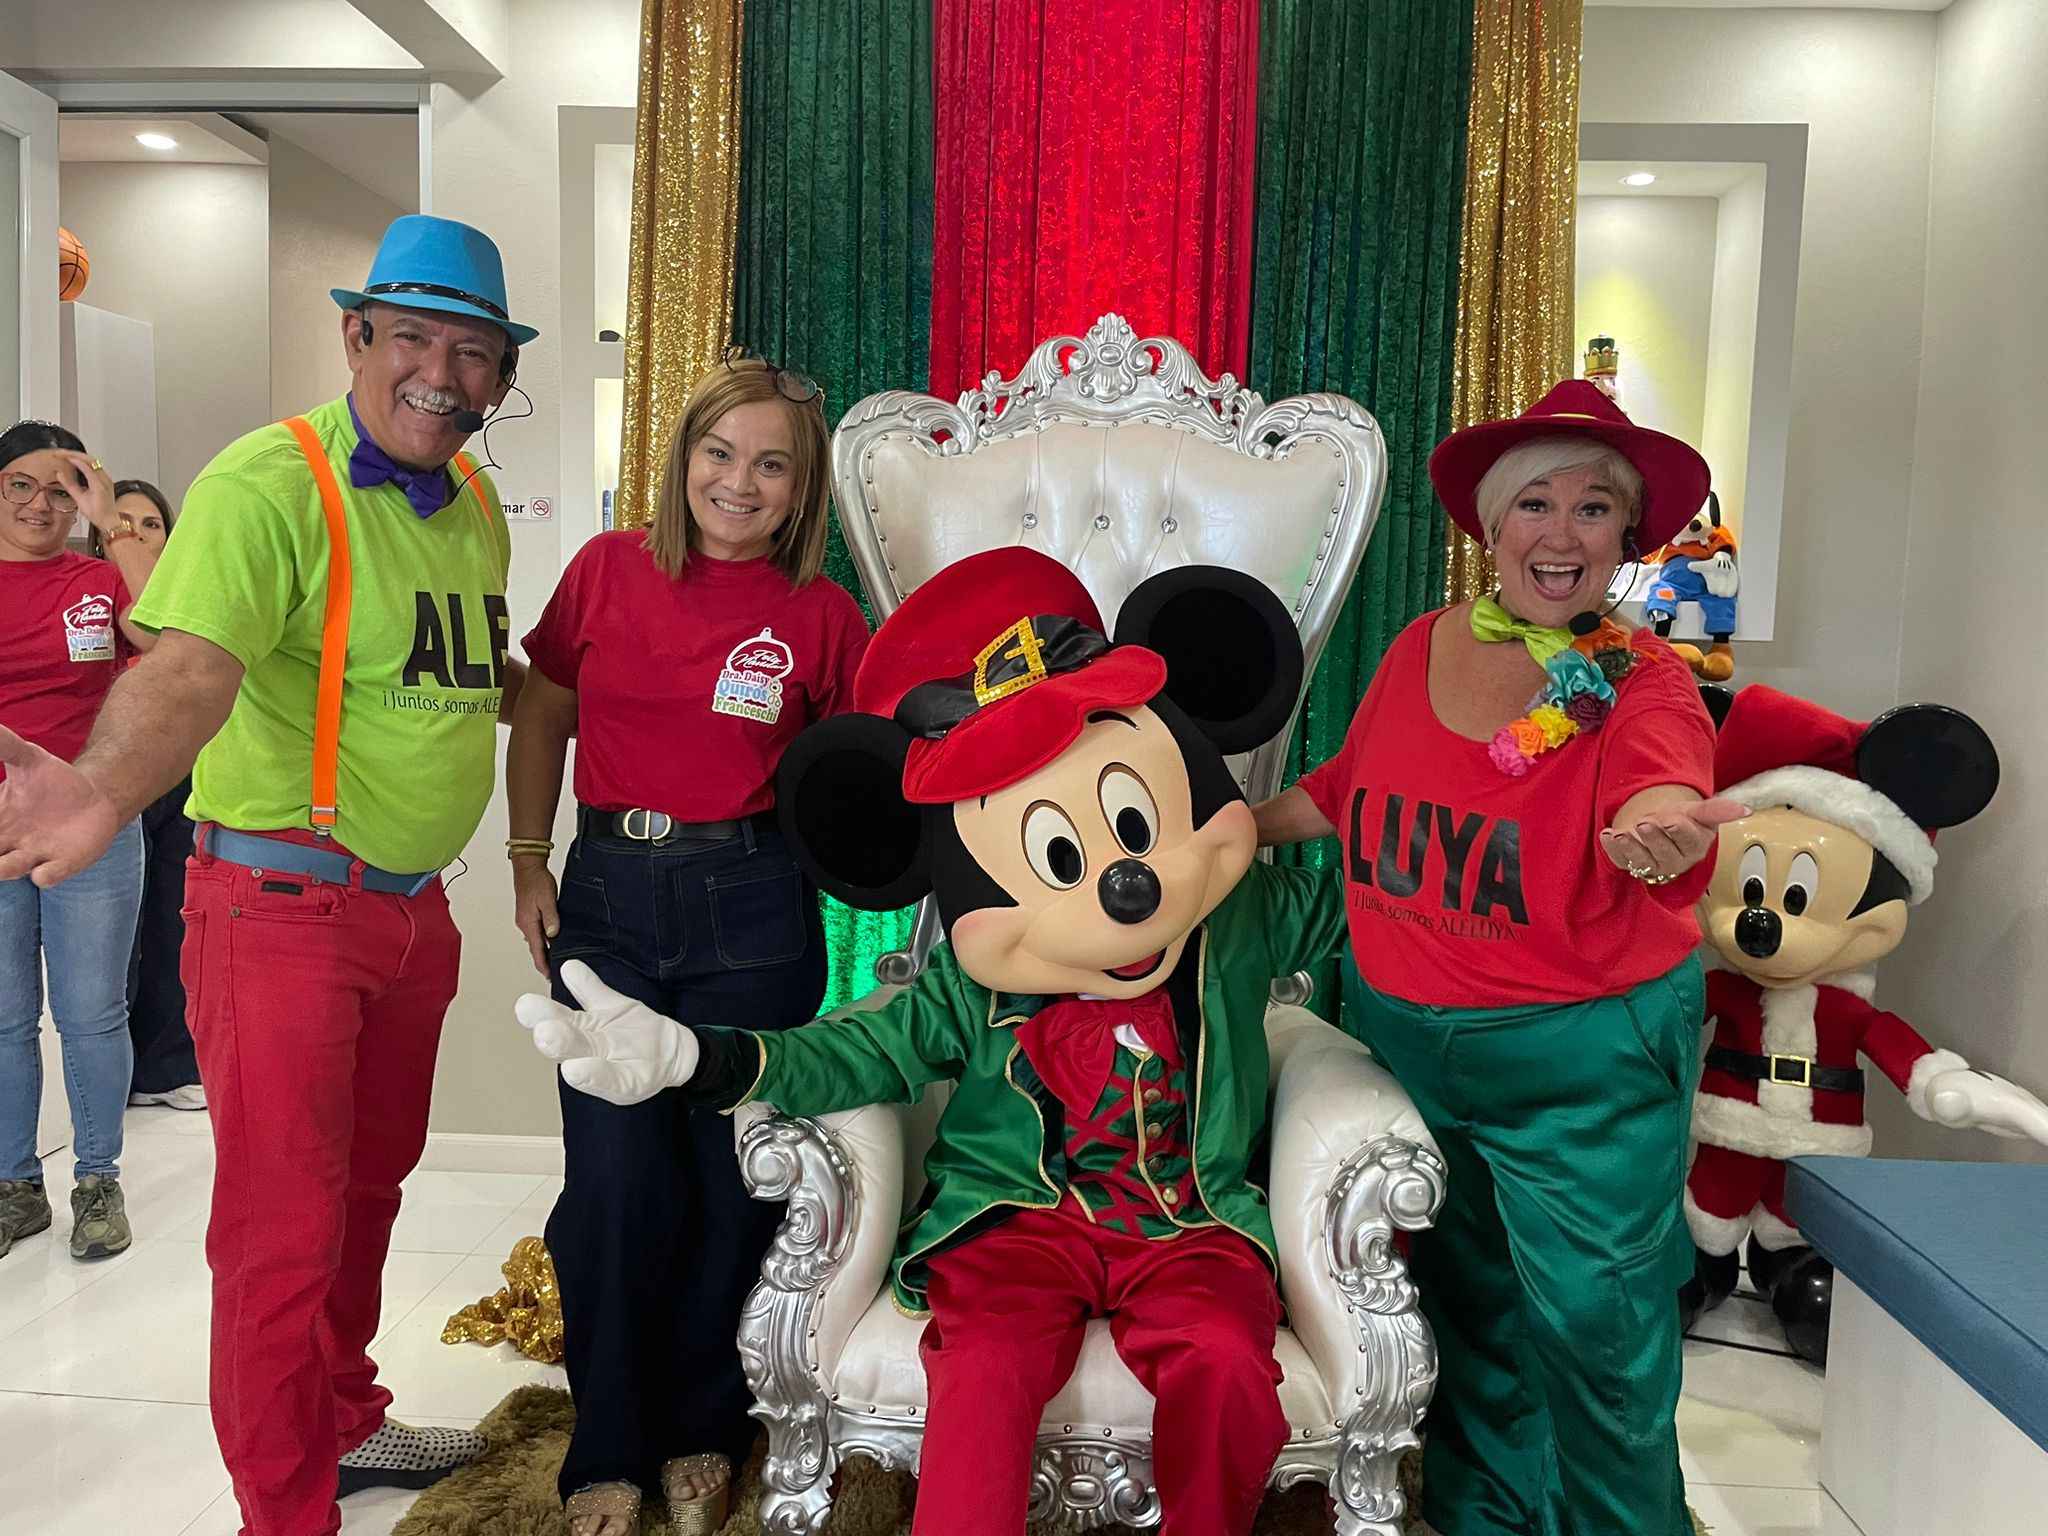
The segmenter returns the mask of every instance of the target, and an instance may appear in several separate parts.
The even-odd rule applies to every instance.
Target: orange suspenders
[[[306,417],[293,417],[284,423],[298,442],[319,490],[330,547],[314,725],[310,818],[312,829],[321,837],[331,836],[337,821],[338,740],[353,590],[350,542],[344,501],[331,461]],[[475,477],[467,481],[488,524],[490,508]],[[464,476],[472,476],[472,460],[459,452],[452,461]]]

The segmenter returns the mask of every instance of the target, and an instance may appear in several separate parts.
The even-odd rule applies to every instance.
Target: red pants
[[[1786,1165],[1782,1160],[1766,1158],[1704,1143],[1698,1146],[1686,1189],[1701,1212],[1724,1221],[1742,1221],[1758,1206],[1787,1227],[1795,1226],[1785,1208]],[[1778,1243],[1765,1242],[1765,1247],[1776,1247]]]
[[[382,1270],[404,1180],[424,1146],[431,1083],[442,1020],[456,988],[460,940],[438,881],[411,899],[244,868],[199,852],[188,865],[182,976],[215,1138],[216,1172],[206,1247],[213,1278],[210,1401],[218,1441],[242,1511],[245,1536],[326,1536],[339,1530],[336,1461],[380,1426],[389,1399],[366,1352],[379,1320]]]
[[[920,1347],[930,1395],[913,1524],[913,1536],[1015,1536],[1025,1521],[1034,1443],[1044,1405],[1068,1382],[1090,1318],[1107,1315],[1118,1354],[1154,1398],[1154,1469],[1163,1507],[1162,1536],[1243,1536],[1250,1531],[1272,1464],[1290,1434],[1276,1391],[1282,1374],[1272,1354],[1280,1305],[1272,1278],[1251,1245],[1227,1229],[1204,1229],[1167,1241],[1150,1241],[1093,1226],[1062,1210],[1021,1212],[931,1261],[929,1295],[932,1314]]]

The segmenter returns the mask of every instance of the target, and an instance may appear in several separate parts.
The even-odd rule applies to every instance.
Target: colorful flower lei
[[[1616,701],[1615,684],[1625,678],[1638,659],[1627,632],[1609,619],[1590,635],[1579,637],[1544,664],[1548,682],[1534,698],[1524,715],[1502,727],[1488,744],[1489,759],[1501,773],[1518,778],[1526,775],[1535,756],[1563,745],[1578,734],[1601,730]]]

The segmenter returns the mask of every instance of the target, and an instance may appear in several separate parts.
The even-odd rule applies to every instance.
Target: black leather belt
[[[772,811],[748,818],[692,823],[678,821],[665,812],[640,809],[605,811],[579,805],[578,816],[578,835],[626,841],[662,848],[711,846],[741,837],[750,824],[758,831],[774,824]]]
[[[1862,1069],[1822,1066],[1803,1056],[1783,1054],[1760,1055],[1743,1052],[1716,1045],[1708,1050],[1704,1065],[1746,1081],[1775,1083],[1824,1091],[1861,1093],[1865,1087]]]

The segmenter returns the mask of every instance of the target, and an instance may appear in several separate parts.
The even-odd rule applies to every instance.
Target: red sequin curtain
[[[1081,334],[1104,310],[1120,311],[1140,335],[1167,334],[1185,343],[1208,372],[1245,374],[1250,303],[1257,105],[1259,5],[1256,0],[934,0],[937,126],[930,368],[931,392],[944,398],[970,387],[991,367],[1012,374],[1040,340],[1055,333]]]

